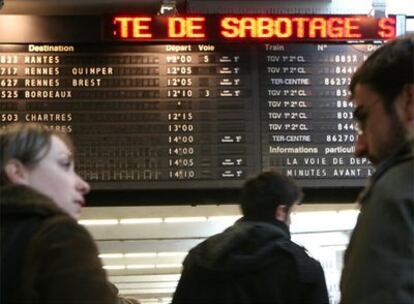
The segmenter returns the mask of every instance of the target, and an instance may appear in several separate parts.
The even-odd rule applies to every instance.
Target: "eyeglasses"
[[[376,105],[381,103],[378,101],[374,102],[368,106],[363,107],[359,106],[357,106],[353,113],[353,120],[354,118],[353,124],[354,128],[356,131],[358,135],[362,135],[364,132],[366,127],[366,123],[370,114],[375,106]]]

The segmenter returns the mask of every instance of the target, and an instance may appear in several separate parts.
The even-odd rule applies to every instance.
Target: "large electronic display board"
[[[158,23],[167,25],[164,36],[152,30],[152,19],[120,16],[99,18],[88,16],[66,18],[18,16],[19,22],[37,24],[16,36],[0,32],[0,125],[5,128],[11,122],[39,122],[72,135],[76,143],[78,172],[97,189],[210,189],[239,188],[247,178],[269,169],[276,169],[293,178],[302,186],[310,188],[361,187],[373,171],[367,160],[355,158],[353,144],[356,136],[352,121],[352,106],[347,88],[352,74],[363,61],[382,41],[372,39],[391,39],[395,33],[394,18],[371,19],[360,33],[356,17],[318,17],[296,20],[291,29],[286,26],[293,17],[227,17],[232,19],[201,17],[182,18]],[[344,43],[344,37],[360,34],[353,43]],[[211,27],[214,20],[216,35],[204,29],[204,22]],[[11,22],[12,16],[0,16],[0,25]],[[292,40],[276,36],[292,32]],[[240,36],[238,40],[225,35],[237,32]]]

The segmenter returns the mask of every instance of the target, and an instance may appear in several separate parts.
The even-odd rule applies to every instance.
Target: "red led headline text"
[[[257,40],[274,41],[278,40],[313,41],[373,40],[377,39],[384,40],[396,38],[396,17],[376,18],[365,16],[335,15],[261,16],[240,16],[210,15],[208,16],[175,16],[171,17],[155,16],[116,16],[112,18],[112,38],[119,40],[223,40],[231,41],[244,40]]]

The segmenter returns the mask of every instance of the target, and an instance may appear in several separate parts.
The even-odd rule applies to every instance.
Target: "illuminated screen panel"
[[[0,45],[0,84],[5,88],[0,93],[1,126],[14,121],[45,123],[51,128],[72,134],[77,148],[77,169],[95,188],[164,189],[186,188],[192,185],[199,188],[236,187],[248,176],[255,174],[257,165],[256,158],[257,137],[255,133],[255,99],[251,85],[254,81],[252,48],[241,50],[231,46],[206,44],[106,45],[77,44],[71,45],[27,45]]]
[[[353,121],[353,106],[348,89],[352,75],[358,67],[377,46],[372,45],[292,44],[265,44],[260,47],[260,73],[261,85],[260,89],[262,154],[262,170],[276,169],[297,180],[304,186],[314,186],[332,183],[337,178],[343,184],[358,186],[361,181],[372,175],[373,170],[367,159],[361,159],[354,156],[354,144],[356,137]]]
[[[131,41],[171,40],[179,41],[247,41],[335,41],[358,40],[384,40],[396,38],[396,17],[375,18],[366,16],[350,15],[263,15],[259,16],[251,15],[235,15],[231,16],[221,15],[209,15],[207,16],[175,16],[171,17],[153,16],[114,16],[105,24],[110,26],[107,32],[107,39]]]
[[[73,135],[77,149],[77,169],[97,189],[184,189],[188,187],[213,189],[239,187],[249,177],[270,169],[276,169],[293,178],[303,187],[332,187],[361,186],[372,173],[370,163],[353,157],[355,136],[352,120],[352,106],[347,88],[352,74],[360,63],[375,49],[374,45],[283,44],[248,44],[241,48],[236,44],[160,44],[140,45],[46,44],[38,45],[30,44],[0,45],[1,127],[13,122],[38,122]]]
[[[72,135],[76,143],[78,171],[97,189],[123,190],[228,189],[239,188],[247,178],[269,169],[276,169],[293,178],[302,186],[310,188],[361,187],[372,173],[372,166],[364,159],[358,159],[353,156],[355,133],[352,122],[352,105],[349,99],[348,85],[353,72],[381,44],[363,43],[259,42],[250,40],[242,46],[238,43],[210,42],[108,41],[95,23],[90,24],[91,32],[84,29],[86,16],[62,20],[48,17],[36,18],[37,27],[30,27],[32,18],[28,18],[26,26],[31,32],[31,39],[11,41],[6,32],[0,32],[0,128],[12,122],[39,122]],[[152,35],[146,38],[156,38],[149,21],[144,19],[139,24],[139,35]],[[201,19],[193,19],[188,24],[196,25],[190,35],[201,35]],[[59,35],[47,35],[48,28],[64,28]],[[176,29],[170,35],[180,35],[187,30],[181,32]],[[174,24],[187,24],[184,18]],[[128,28],[122,32],[128,37]]]

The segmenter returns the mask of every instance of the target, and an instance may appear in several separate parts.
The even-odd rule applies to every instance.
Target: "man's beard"
[[[408,141],[410,136],[408,130],[404,126],[404,125],[398,118],[395,112],[390,113],[393,124],[393,131],[392,137],[386,146],[380,148],[378,155],[381,160],[377,163],[381,163],[392,155],[396,153],[397,150],[401,148],[402,145]]]

